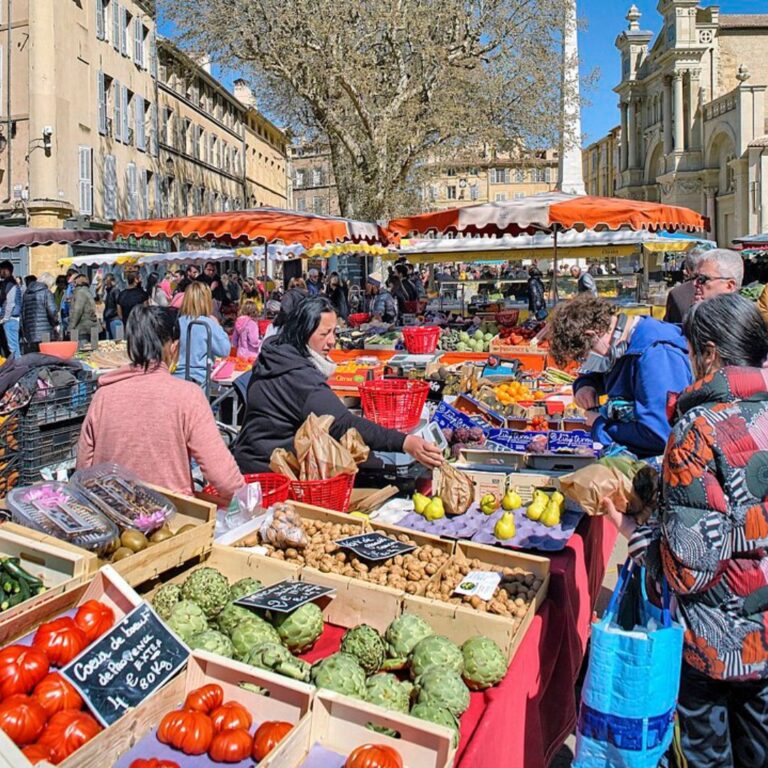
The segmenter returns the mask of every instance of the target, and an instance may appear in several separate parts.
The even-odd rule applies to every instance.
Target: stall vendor
[[[585,294],[560,305],[553,314],[550,333],[551,351],[559,366],[575,360],[583,365],[574,386],[575,403],[585,410],[593,439],[605,445],[620,444],[642,459],[663,454],[670,430],[666,409],[669,394],[680,392],[692,383],[687,343],[679,327],[647,317],[630,317],[616,312],[616,307],[607,301]]]
[[[126,330],[128,355],[132,364],[103,375],[82,427],[78,446],[77,469],[86,468],[97,464],[113,462],[131,471],[142,480],[180,493],[191,494],[194,490],[191,465],[193,459],[199,464],[204,476],[224,499],[229,500],[244,483],[241,473],[219,434],[211,408],[201,388],[196,384],[172,376],[169,371],[178,357],[180,333],[176,312],[172,309],[139,305],[131,311]]]
[[[268,472],[272,452],[278,448],[293,450],[294,435],[310,414],[335,416],[330,434],[338,440],[352,427],[357,430],[368,447],[375,451],[405,452],[427,467],[436,467],[442,462],[442,453],[437,446],[419,437],[384,428],[351,413],[330,388],[326,380],[333,375],[335,366],[328,356],[334,347],[337,316],[328,297],[319,296],[306,298],[299,307],[287,317],[278,334],[264,341],[247,391],[247,407],[244,423],[233,449],[236,461],[244,474]]]

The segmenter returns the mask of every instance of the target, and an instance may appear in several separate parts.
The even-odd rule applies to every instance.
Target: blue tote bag
[[[662,586],[663,607],[661,611],[648,601],[645,589],[645,571],[628,558],[622,569],[617,585],[605,614],[592,628],[589,664],[582,690],[574,768],[655,768],[671,744],[682,660],[683,628],[670,618],[668,586],[665,579]],[[633,606],[643,626],[628,631],[617,622],[616,617],[625,599],[636,599],[641,605]],[[626,591],[635,570],[639,578],[639,589]]]

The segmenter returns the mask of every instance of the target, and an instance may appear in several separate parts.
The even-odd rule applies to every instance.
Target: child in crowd
[[[254,301],[246,300],[241,306],[239,315],[236,321],[232,338],[232,344],[237,350],[237,358],[253,358],[257,356],[261,345],[261,341],[257,319],[259,314],[257,305]]]

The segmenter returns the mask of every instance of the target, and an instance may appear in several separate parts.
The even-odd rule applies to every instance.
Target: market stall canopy
[[[76,230],[52,228],[0,227],[0,250],[13,249],[41,245],[64,244],[74,245],[84,243],[107,242],[113,240],[113,233],[107,230]]]
[[[77,268],[86,266],[119,265],[126,265],[135,264],[146,253],[142,252],[126,251],[128,252],[114,252],[98,253],[75,257],[66,257],[58,260],[58,265],[63,268]]]
[[[248,210],[174,218],[125,221],[115,222],[114,237],[169,237],[197,238],[214,241],[233,246],[240,244],[261,243],[282,243],[288,245],[300,245],[307,249],[319,245],[347,242],[377,244],[385,244],[389,241],[384,230],[376,224],[335,217],[316,215],[274,208],[257,208]]]
[[[244,259],[250,261],[263,261],[265,253],[263,248],[245,247],[233,249],[210,249],[169,252],[154,254],[142,254],[137,263],[141,266],[153,266],[163,264],[189,264],[210,261],[217,262]],[[297,245],[290,246],[268,245],[267,250],[268,258],[273,261],[287,261],[302,257],[304,250],[303,246]]]
[[[756,256],[763,256],[768,254],[768,232],[739,238],[734,240],[734,247],[747,257]]]
[[[358,244],[352,243],[343,243],[341,244],[322,246],[318,245],[306,251],[303,255],[308,258],[327,258],[344,255],[369,256],[376,256],[387,257],[392,254],[396,257],[397,253],[392,251],[382,246],[363,243]]]
[[[407,237],[434,233],[439,234],[456,233],[468,235],[518,235],[574,229],[578,231],[591,230],[597,231],[626,229],[656,231],[662,230],[695,232],[709,230],[709,221],[698,213],[686,208],[655,203],[602,197],[568,195],[560,192],[550,192],[510,201],[485,203],[393,219],[388,222],[387,228],[393,236]]]
[[[664,232],[659,232],[655,237],[647,241],[643,242],[643,247],[648,251],[656,253],[667,252],[684,252],[695,249],[700,250],[711,250],[717,248],[717,243],[713,241],[681,232],[672,233]]]

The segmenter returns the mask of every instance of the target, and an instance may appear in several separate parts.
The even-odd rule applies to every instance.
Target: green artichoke
[[[232,642],[227,636],[220,632],[215,630],[207,630],[191,636],[188,642],[190,649],[201,649],[229,658],[234,657],[234,648]]]
[[[363,624],[346,631],[342,640],[340,650],[345,653],[349,653],[356,658],[366,673],[370,675],[380,670],[386,656],[386,647],[380,634],[373,627]]]
[[[230,603],[217,615],[214,621],[220,631],[231,637],[232,633],[240,624],[249,620],[254,617],[260,618],[254,611],[247,608]]]
[[[459,724],[457,719],[449,710],[428,702],[426,703],[418,703],[414,705],[410,712],[411,716],[440,725],[445,726],[453,730],[453,746],[457,748],[459,741]]]
[[[300,653],[309,649],[321,635],[324,627],[322,610],[315,603],[306,603],[289,614],[281,613],[273,615],[273,624],[279,634],[280,638],[286,647],[293,652]]]
[[[248,664],[264,669],[304,682],[308,682],[311,664],[293,656],[288,649],[278,643],[268,642],[255,646],[244,661]]]
[[[427,637],[434,634],[432,627],[423,619],[415,614],[404,613],[390,624],[385,633],[385,639],[387,647],[387,655],[393,659],[403,659],[407,658],[417,643]]]
[[[404,713],[408,713],[413,686],[409,681],[401,682],[395,675],[387,673],[380,673],[370,676],[366,682],[365,700],[373,704]]]
[[[502,680],[506,673],[508,664],[506,656],[498,645],[488,637],[482,636],[476,636],[467,640],[461,647],[464,663],[463,679],[471,690],[481,690],[495,685]]]
[[[238,625],[232,633],[231,639],[235,652],[235,658],[242,661],[248,657],[252,649],[261,644],[267,642],[280,643],[280,637],[272,625],[253,614],[248,620]]]
[[[208,618],[212,618],[222,611],[230,601],[229,582],[219,571],[209,567],[203,567],[193,572],[183,583],[181,589],[181,595],[183,600],[190,600],[196,603],[201,607]]]
[[[208,625],[205,614],[202,609],[197,603],[187,600],[181,600],[172,609],[169,617],[166,623],[183,641],[188,642],[192,636],[208,629]]]
[[[464,662],[461,650],[457,645],[444,636],[433,635],[418,642],[413,649],[410,656],[411,674],[414,679],[426,671],[431,665],[452,670],[460,675],[463,671]]]
[[[423,704],[427,703],[447,709],[458,718],[470,705],[470,691],[458,673],[445,667],[432,666],[416,679],[417,702]]]
[[[358,698],[363,698],[366,690],[366,680],[365,673],[355,657],[339,652],[328,657],[318,662],[312,666],[310,677],[313,684],[319,688],[329,689],[340,693]]]
[[[167,620],[170,616],[173,607],[181,600],[181,586],[177,584],[168,584],[160,587],[151,601],[153,607],[162,620]]]
[[[262,582],[252,577],[246,577],[235,582],[230,588],[230,600],[233,601],[251,594],[261,589],[263,586]]]

